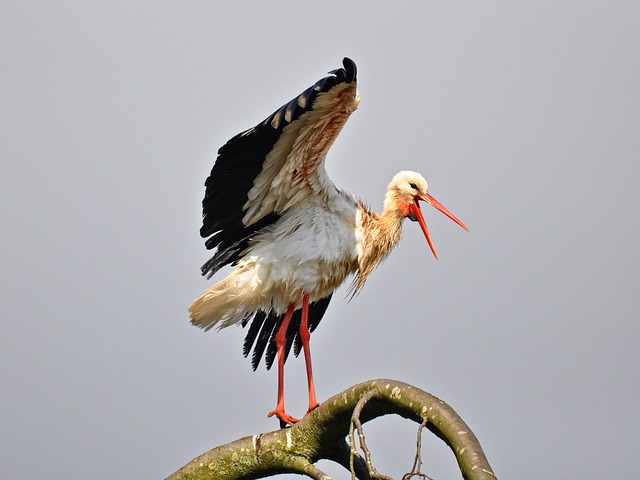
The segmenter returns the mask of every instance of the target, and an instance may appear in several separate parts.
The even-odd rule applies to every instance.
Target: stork
[[[284,411],[284,365],[292,346],[296,357],[303,349],[308,383],[308,414],[317,406],[309,344],[310,334],[320,322],[335,290],[353,273],[353,294],[358,293],[373,269],[385,259],[400,239],[404,218],[418,222],[436,259],[437,255],[418,202],[423,201],[439,210],[467,231],[466,226],[429,194],[427,181],[417,172],[403,171],[394,176],[387,188],[381,214],[371,211],[357,198],[337,188],[327,175],[324,164],[327,152],[360,100],[356,82],[356,65],[350,58],[344,58],[342,68],[334,70],[257,125],[235,136],[219,149],[216,161],[207,180],[203,208],[203,223],[200,231],[208,249],[216,249],[214,256],[201,267],[202,274],[210,278],[226,264],[234,266],[230,274],[206,290],[194,301],[189,310],[192,324],[207,330],[216,326],[217,330],[237,324],[250,325],[244,343],[245,358],[252,351],[252,369],[256,369],[263,355],[268,370],[277,354],[278,374],[277,405],[267,416],[277,415],[282,426],[299,421]]]

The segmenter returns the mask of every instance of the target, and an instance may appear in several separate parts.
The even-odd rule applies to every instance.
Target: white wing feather
[[[242,222],[247,226],[256,222],[271,212],[281,213],[305,199],[310,195],[317,195],[321,197],[335,191],[335,187],[326,173],[324,162],[328,150],[351,114],[358,106],[360,99],[355,82],[336,86],[327,92],[320,93],[314,102],[313,108],[285,127],[282,134],[265,160],[261,173],[255,178],[253,186],[248,193],[248,200],[244,206],[247,210]]]

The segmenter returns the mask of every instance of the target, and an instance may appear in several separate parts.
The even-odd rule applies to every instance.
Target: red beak
[[[417,195],[413,204],[409,205],[413,214],[420,225],[424,233],[428,243],[437,261],[438,258],[420,208],[417,200],[423,200],[444,214],[463,228],[468,231],[470,230],[458,219],[441,204],[430,195],[429,194]]]

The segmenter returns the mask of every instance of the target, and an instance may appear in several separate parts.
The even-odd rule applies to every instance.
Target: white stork
[[[200,233],[209,249],[217,248],[215,254],[202,268],[202,274],[210,278],[223,266],[231,264],[234,268],[228,276],[203,292],[189,308],[192,324],[207,330],[216,327],[220,329],[236,324],[250,325],[244,344],[245,357],[253,347],[252,368],[256,369],[266,349],[265,361],[268,370],[278,355],[278,391],[276,407],[268,416],[276,415],[283,426],[299,421],[284,411],[284,363],[293,344],[296,356],[303,349],[306,364],[309,400],[308,412],[317,407],[308,339],[324,315],[333,293],[349,275],[354,274],[353,293],[358,292],[375,266],[385,259],[400,239],[403,220],[407,217],[419,223],[433,252],[437,256],[418,203],[424,200],[467,230],[467,227],[429,194],[427,182],[418,172],[404,171],[394,176],[387,188],[381,215],[369,210],[360,200],[336,187],[326,173],[324,163],[327,152],[360,100],[356,82],[356,64],[346,57],[342,67],[333,71],[256,126],[237,135],[222,147],[208,179],[203,204],[203,223]]]

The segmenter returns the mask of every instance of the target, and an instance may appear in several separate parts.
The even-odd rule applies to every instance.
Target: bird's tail
[[[246,303],[251,303],[246,291],[243,287],[239,273],[237,271],[204,291],[193,303],[188,310],[192,324],[206,330],[216,327],[220,329],[239,323],[253,310]]]

